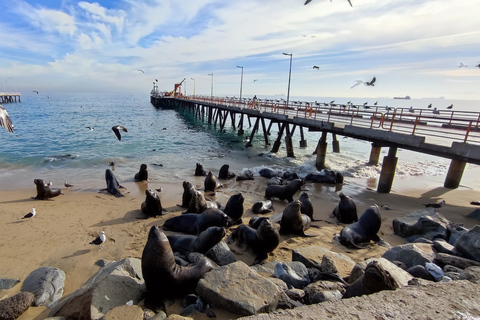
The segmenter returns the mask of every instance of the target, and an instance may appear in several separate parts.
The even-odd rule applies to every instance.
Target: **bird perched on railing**
[[[0,106],[0,126],[5,128],[8,132],[13,133],[14,133],[14,127],[12,122],[10,118],[6,109],[1,105]]]

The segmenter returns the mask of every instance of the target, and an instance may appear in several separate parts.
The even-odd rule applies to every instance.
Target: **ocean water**
[[[312,154],[321,135],[317,132],[306,132],[307,148],[299,148],[300,135],[297,129],[293,138],[296,158],[287,158],[283,142],[278,154],[269,153],[272,146],[265,146],[263,135],[256,135],[251,148],[245,148],[245,138],[249,136],[250,128],[245,128],[245,136],[238,136],[236,131],[228,126],[223,132],[191,117],[172,110],[155,109],[150,103],[150,95],[146,92],[135,95],[127,94],[75,94],[35,93],[22,95],[20,103],[5,104],[15,127],[15,134],[0,130],[0,189],[32,187],[34,177],[53,181],[56,186],[62,186],[65,180],[80,188],[93,189],[105,186],[104,173],[110,162],[114,163],[114,173],[120,181],[131,181],[142,163],[147,163],[151,180],[161,182],[181,182],[192,176],[197,162],[216,174],[223,164],[230,164],[230,171],[239,173],[247,168],[257,173],[263,167],[294,170],[302,176],[315,171],[315,158]],[[330,140],[326,164],[332,169],[340,171],[347,177],[377,179],[381,166],[367,166],[371,146],[369,142],[348,138],[339,137],[341,153],[332,153]],[[446,174],[450,160],[399,149],[396,177],[419,175],[433,175]],[[360,104],[369,101],[388,106],[424,108],[433,101],[427,99],[405,100],[383,99],[347,99],[300,97],[291,97],[298,100],[326,102],[334,99],[339,104],[349,101]],[[453,103],[457,109],[475,111],[479,101],[451,101],[443,99],[433,99],[440,110]],[[111,129],[115,125],[124,125],[129,132],[122,132],[122,140],[118,141]],[[272,144],[277,135],[273,129],[270,138]],[[381,152],[386,154],[387,148]]]

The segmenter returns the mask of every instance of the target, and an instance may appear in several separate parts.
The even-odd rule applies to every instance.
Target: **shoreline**
[[[63,297],[76,290],[100,268],[94,264],[98,259],[119,260],[129,257],[141,257],[150,227],[154,225],[162,225],[164,220],[181,213],[183,209],[175,205],[181,202],[183,191],[181,183],[162,183],[155,181],[137,183],[127,181],[120,183],[127,188],[122,190],[126,197],[118,198],[90,189],[61,188],[64,194],[47,201],[33,200],[36,194],[35,187],[9,190],[0,189],[1,208],[0,243],[2,250],[2,263],[0,269],[1,277],[24,280],[29,273],[42,266],[59,267],[67,274]],[[378,235],[393,246],[407,242],[393,233],[392,224],[393,219],[423,208],[423,203],[445,199],[446,205],[438,211],[452,222],[463,224],[469,229],[479,222],[465,216],[479,207],[471,206],[469,201],[480,200],[480,182],[478,178],[479,168],[467,170],[458,189],[442,188],[444,176],[426,177],[421,176],[396,179],[391,194],[381,194],[367,188],[374,183],[368,179],[347,179],[341,190],[353,198],[357,206],[359,217],[373,203],[388,205],[392,210],[381,210],[382,225]],[[281,236],[281,244],[266,260],[291,261],[291,249],[303,246],[317,245],[349,256],[357,262],[372,257],[380,257],[387,249],[376,244],[360,250],[348,249],[337,244],[333,239],[334,234],[339,232],[343,226],[328,217],[338,202],[338,186],[309,183],[305,185],[314,206],[314,217],[319,220],[311,224],[320,228],[310,228],[308,232],[319,236],[311,238],[304,238],[293,236]],[[241,192],[245,197],[243,221],[246,225],[253,214],[250,209],[254,202],[262,200],[267,180],[260,176],[251,181],[219,180],[224,186],[211,198],[225,205],[231,195]],[[145,189],[163,187],[159,195],[163,206],[168,212],[159,218],[141,219],[140,205],[145,199]],[[32,307],[18,319],[35,319],[40,315],[45,316],[49,312],[43,307]],[[107,240],[103,249],[87,244],[103,230],[106,234]],[[242,252],[232,248],[238,259],[251,264],[254,258],[249,252]],[[0,298],[12,295],[20,291],[22,283],[18,283],[13,289],[0,291]],[[287,201],[273,200],[275,212],[266,216],[282,212]],[[203,188],[204,177],[195,177],[193,175],[187,179],[198,188]],[[215,309],[218,319],[238,317],[223,310]],[[35,218],[22,220],[22,216],[30,211],[33,206],[37,212]],[[297,193],[294,198],[298,198],[301,193]]]

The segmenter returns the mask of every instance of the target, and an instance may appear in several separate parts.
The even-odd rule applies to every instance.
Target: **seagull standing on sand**
[[[73,187],[73,185],[68,183],[67,182],[66,180],[64,183],[64,185],[66,188]]]
[[[100,245],[104,243],[106,239],[104,231],[101,231],[100,234],[100,236],[96,238],[88,244]]]
[[[1,105],[0,106],[0,126],[6,129],[8,132],[13,133],[14,133],[14,127],[12,122],[10,118],[6,109]]]
[[[113,125],[112,130],[115,134],[119,141],[121,141],[121,137],[120,130],[125,131],[123,132],[128,132],[126,128],[120,125],[116,125],[118,126],[114,126]]]
[[[36,212],[35,208],[31,208],[33,209],[27,214],[22,217],[22,219],[33,218],[35,216]]]

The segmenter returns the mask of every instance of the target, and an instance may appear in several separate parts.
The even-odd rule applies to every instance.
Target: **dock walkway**
[[[17,102],[17,98],[18,98],[18,102],[21,102],[20,99],[21,98],[20,93],[16,92],[0,92],[0,104],[10,103]]]

